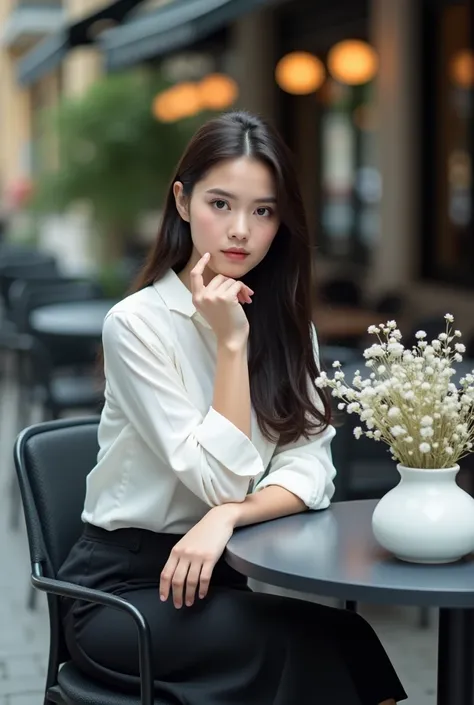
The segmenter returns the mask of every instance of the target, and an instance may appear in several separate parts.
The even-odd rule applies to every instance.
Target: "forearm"
[[[213,400],[213,408],[219,413],[230,421],[249,438],[251,434],[251,408],[247,353],[247,342],[235,345],[218,344],[216,369]]]
[[[227,503],[213,509],[212,511],[218,512],[230,520],[234,528],[262,522],[305,511],[307,507],[301,499],[291,492],[280,486],[274,485],[267,487],[256,493],[248,495],[242,503]]]

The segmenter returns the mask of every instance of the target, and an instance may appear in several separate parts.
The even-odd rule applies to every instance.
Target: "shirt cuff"
[[[298,469],[286,469],[279,469],[269,473],[257,486],[255,491],[259,491],[265,487],[276,485],[283,487],[301,499],[310,510],[315,510],[327,508],[330,504],[330,500],[334,492],[334,485],[324,471],[324,478],[313,474],[311,477],[308,473],[298,472]]]
[[[264,472],[264,466],[260,455],[250,439],[230,421],[211,406],[203,421],[195,432],[195,437],[204,450],[212,456],[232,473],[239,476],[248,477],[255,477]]]

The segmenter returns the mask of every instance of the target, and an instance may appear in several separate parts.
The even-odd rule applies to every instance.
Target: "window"
[[[365,262],[378,233],[379,225],[378,207],[381,195],[381,181],[375,157],[375,132],[374,113],[371,101],[372,88],[371,83],[356,87],[342,85],[329,78],[323,93],[325,97],[321,110],[320,129],[320,226],[319,243],[323,252],[328,256]]]
[[[473,136],[472,122],[473,114],[474,58],[469,30],[472,20],[467,2],[448,3],[444,2],[441,7],[426,3],[425,16],[424,58],[426,82],[423,99],[423,130],[424,137],[423,176],[424,199],[423,208],[423,275],[446,282],[474,286],[474,248],[472,228],[473,184],[472,174]]]

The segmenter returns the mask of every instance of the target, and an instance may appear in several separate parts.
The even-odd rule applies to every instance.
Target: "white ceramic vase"
[[[378,543],[403,561],[419,563],[448,563],[456,561],[474,550],[474,499],[459,486],[456,481],[459,466],[441,469],[427,469],[409,468],[399,464],[397,468],[401,477],[400,483],[383,497],[376,506],[372,519],[373,532]]]

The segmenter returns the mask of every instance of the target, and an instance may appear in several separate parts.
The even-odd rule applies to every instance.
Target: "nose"
[[[244,212],[236,212],[229,225],[228,234],[230,238],[240,241],[244,241],[248,239],[249,235],[249,225],[248,221],[247,216]]]

